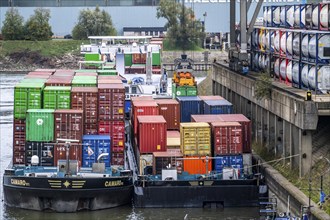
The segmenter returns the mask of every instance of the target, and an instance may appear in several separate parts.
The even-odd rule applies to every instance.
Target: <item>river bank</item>
[[[79,69],[78,61],[83,60],[83,56],[71,53],[67,53],[62,56],[55,56],[51,57],[43,56],[38,52],[34,51],[26,50],[24,51],[11,53],[11,54],[0,59],[0,72],[28,72],[33,71],[36,69]],[[207,51],[208,53],[206,56],[204,52],[198,51],[189,51],[185,53],[192,59],[196,62],[213,62],[214,59],[218,60],[222,60],[227,58],[227,53],[220,51]],[[183,53],[179,51],[162,51],[162,63],[172,63],[174,59],[179,57]]]

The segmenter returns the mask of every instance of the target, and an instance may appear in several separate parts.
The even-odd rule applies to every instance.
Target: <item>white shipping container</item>
[[[300,82],[299,83],[300,79],[299,81],[300,78],[300,65],[298,61],[297,62],[293,62],[292,67],[292,82],[298,84],[299,86]]]
[[[278,58],[276,58],[274,64],[274,72],[276,77],[279,78],[280,76],[280,59]]]
[[[301,45],[302,56],[306,58],[308,58],[308,43],[309,41],[308,36],[306,33],[304,36],[303,34]]]
[[[312,11],[313,13],[312,5],[310,4],[306,4],[305,13],[305,23],[306,29],[311,29],[312,27]]]
[[[294,7],[293,5],[290,5],[286,6],[286,26],[291,28],[292,27],[294,26]]]
[[[294,56],[299,57],[301,52],[301,44],[300,46],[301,33],[299,32],[293,32],[292,48],[293,54]]]
[[[286,10],[285,6],[280,6],[280,26],[285,27],[286,17]]]
[[[320,25],[320,30],[328,30],[329,28],[329,4],[320,4],[320,21],[319,19]]]
[[[286,53],[286,33],[285,31],[281,31],[280,46],[280,53],[281,55],[285,55]]]
[[[312,8],[312,28],[314,29],[318,29],[319,25],[319,5],[313,5]]]
[[[286,59],[282,59],[284,60],[281,60],[280,65],[280,75],[283,80],[287,79],[286,78]]]
[[[274,51],[275,53],[279,53],[280,51],[280,31],[277,30],[273,33],[275,34],[274,39],[274,49],[275,49]]]
[[[287,61],[286,72],[286,77],[289,82],[292,82],[292,61],[290,60]]]
[[[292,56],[293,54],[293,46],[292,48],[293,43],[293,39],[292,34],[293,36],[292,32],[287,32],[286,45],[286,51],[288,56]]]
[[[308,74],[308,78],[309,86],[313,89],[315,90],[316,89],[324,93],[328,93],[326,92],[330,90],[330,66],[322,66],[310,65],[309,71]],[[317,76],[317,80],[316,78]],[[317,81],[317,85],[316,83]]]
[[[278,6],[274,6],[272,7],[273,19],[273,26],[279,26],[280,24],[280,12],[281,14],[280,9],[280,7]]]
[[[309,69],[308,64],[302,64],[301,77],[302,82],[305,87],[308,87],[308,75]]]
[[[318,33],[313,33],[309,34],[309,38],[308,47],[309,56],[314,59],[314,58],[320,60],[326,60],[330,59],[330,33],[324,34],[320,32],[316,32]]]

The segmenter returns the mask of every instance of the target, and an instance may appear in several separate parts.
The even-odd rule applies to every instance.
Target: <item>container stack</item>
[[[27,73],[22,81],[15,86],[14,95],[13,164],[18,165],[31,165],[31,157],[36,154],[39,158],[39,166],[56,166],[58,160],[66,160],[66,145],[59,139],[70,139],[77,140],[77,143],[72,143],[69,150],[69,159],[78,161],[82,167],[92,167],[92,163],[96,162],[98,157],[102,155],[101,159],[107,166],[114,165],[124,165],[125,124],[124,117],[125,90],[120,77],[111,75],[113,70],[103,71],[100,76],[97,70],[40,70]]]
[[[273,75],[275,79],[290,86],[301,89],[316,91],[318,93],[327,93],[330,89],[329,76],[330,78],[330,43],[329,20],[329,3],[320,3],[316,4],[306,4],[278,6],[264,6],[264,27],[255,27],[251,37],[252,41],[251,52],[251,68],[256,71],[263,71]]]
[[[99,95],[98,100],[99,104],[98,109],[98,118],[99,134],[106,134],[110,135],[111,139],[111,163],[115,165],[124,165],[125,157],[124,151],[125,147],[125,120],[124,116],[125,98],[125,89],[123,85],[118,78],[115,78],[111,76],[106,77],[102,77],[98,79],[98,93]]]

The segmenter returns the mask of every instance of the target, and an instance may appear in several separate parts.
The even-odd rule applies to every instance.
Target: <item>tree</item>
[[[101,11],[98,6],[93,10],[88,9],[80,11],[79,17],[78,18],[78,22],[73,29],[72,32],[73,39],[80,39],[80,40],[89,38],[87,37],[90,36],[99,36],[116,35],[116,31],[114,27],[113,26],[112,20],[110,15],[104,10]]]
[[[165,23],[165,28],[167,28],[167,36],[171,44],[184,50],[188,49],[195,45],[200,45],[203,40],[205,36],[203,29],[202,23],[200,20],[196,20],[194,13],[194,11],[190,8],[185,7],[184,5],[177,2],[177,0],[160,0],[159,6],[157,8],[157,18],[164,17],[167,21],[166,25]]]
[[[50,40],[53,34],[51,28],[49,24],[50,17],[50,11],[46,9],[41,8],[37,8],[34,12],[35,14],[31,16],[28,20],[25,25],[26,33],[26,39],[29,40]]]
[[[1,30],[3,36],[5,40],[20,40],[24,39],[24,29],[23,18],[19,13],[17,8],[12,8],[14,7],[10,8],[9,8],[7,12],[6,11],[5,19],[3,22],[3,26]]]

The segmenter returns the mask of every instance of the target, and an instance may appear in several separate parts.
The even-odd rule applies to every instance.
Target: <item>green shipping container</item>
[[[26,141],[54,141],[54,110],[50,109],[30,109],[27,111],[26,130]]]
[[[118,72],[117,71],[113,69],[108,69],[110,70],[99,70],[97,71],[98,75],[118,75]]]
[[[31,82],[29,83],[20,83],[15,86],[14,91],[14,118],[17,119],[25,119],[26,117],[26,111],[29,109],[38,109],[42,108],[42,92],[44,87],[44,83],[40,82],[33,83]]]
[[[100,61],[101,59],[101,55],[98,53],[86,53],[85,56],[85,61]]]
[[[160,53],[152,53],[152,65],[155,66],[160,66],[161,64],[161,60]]]
[[[48,86],[44,88],[43,99],[43,108],[46,109],[70,109],[71,103],[71,87],[69,86]]]
[[[172,83],[172,98],[175,99],[176,97],[176,84],[174,83]]]
[[[176,96],[187,96],[186,87],[184,86],[177,86],[176,89]]]
[[[197,87],[193,86],[186,86],[186,92],[187,96],[197,96]]]
[[[98,71],[95,69],[94,69],[80,69],[73,71],[76,73],[87,73],[85,72],[89,73]]]
[[[96,87],[97,85],[97,77],[95,76],[75,76],[72,81],[72,87]]]
[[[23,83],[41,83],[39,82],[43,83],[47,81],[49,79],[39,78],[25,78],[20,82]]]
[[[124,60],[125,64],[124,62],[125,66],[131,66],[132,64],[132,54],[125,54],[124,57],[125,62]]]

